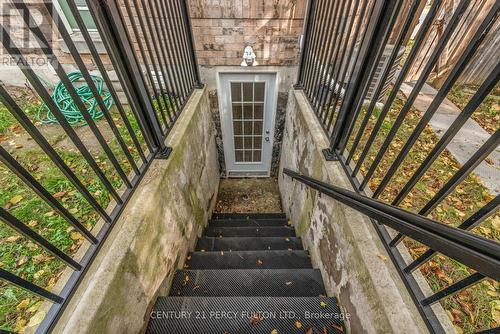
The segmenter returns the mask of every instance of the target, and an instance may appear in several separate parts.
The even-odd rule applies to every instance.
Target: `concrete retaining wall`
[[[174,272],[183,262],[188,251],[193,249],[196,239],[206,224],[214,206],[219,182],[219,173],[213,123],[211,117],[207,90],[196,90],[167,139],[167,144],[174,149],[168,160],[157,160],[153,162],[87,274],[57,326],[54,333],[138,333],[143,329],[156,297],[167,293]]]
[[[353,189],[339,163],[325,161],[320,149],[328,147],[328,140],[305,97],[302,91],[291,91],[288,103],[281,158],[279,182],[284,210],[294,224],[299,235],[303,238],[304,246],[310,251],[314,266],[321,270],[329,295],[338,297],[341,304],[350,315],[350,329],[352,333],[424,333],[428,331],[406,289],[383,246],[370,220],[356,211],[329,198],[282,174],[282,169],[287,168],[335,185],[348,189]]]

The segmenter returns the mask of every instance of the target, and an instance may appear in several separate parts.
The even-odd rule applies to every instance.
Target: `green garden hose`
[[[60,80],[53,90],[52,98],[68,122],[72,125],[81,123],[85,123],[83,115],[71,97],[69,93]],[[97,101],[86,83],[74,84],[84,77],[81,72],[76,71],[68,74],[69,79],[73,85],[78,95],[86,107],[86,112],[89,113],[93,120],[97,120],[104,116],[103,112],[99,107]],[[108,111],[113,106],[113,100],[108,90],[104,86],[103,80],[100,76],[90,75],[99,93]],[[38,119],[45,124],[57,124],[59,123],[53,114],[44,103],[38,110]]]

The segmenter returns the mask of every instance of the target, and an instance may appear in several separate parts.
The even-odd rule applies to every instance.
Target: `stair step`
[[[274,218],[272,219],[217,219],[213,219],[209,221],[209,226],[214,227],[256,227],[263,226],[261,227],[268,226],[288,226],[288,220],[280,218]]]
[[[295,250],[302,250],[303,248],[301,238],[293,237],[228,237],[224,238],[212,237],[203,237],[198,240],[196,247],[196,251],[200,251],[202,250],[206,251],[253,250],[286,250],[290,249]]]
[[[281,236],[286,237],[286,236],[291,237],[295,236],[295,232],[294,228],[290,227],[209,227],[205,231],[205,236],[212,237],[277,237]]]
[[[292,270],[280,269],[243,269],[231,270],[228,269],[224,270],[181,270],[177,271],[174,277],[170,294],[172,296],[285,296],[318,296],[326,294],[320,271],[316,269],[296,269]]]
[[[278,218],[286,219],[286,215],[283,213],[215,213],[212,215],[212,219],[248,219],[246,218],[255,219],[273,219]]]
[[[341,313],[335,298],[318,297],[179,297],[159,297],[156,303],[146,332],[151,334],[170,333],[182,334],[247,333],[270,333],[275,330],[279,333],[304,333],[308,332],[316,333],[343,334],[345,330]],[[323,315],[332,319],[318,319],[307,315]],[[300,321],[301,329],[297,329],[296,321]],[[254,316],[257,312],[261,312],[259,316]]]
[[[282,269],[305,268],[312,268],[311,261],[308,252],[303,250],[293,251],[281,250],[275,251],[227,251],[197,252],[191,253],[184,266],[185,269]]]

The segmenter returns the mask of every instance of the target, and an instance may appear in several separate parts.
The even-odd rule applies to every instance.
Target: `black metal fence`
[[[327,160],[339,160],[358,192],[404,208],[453,226],[455,230],[471,230],[491,225],[492,220],[498,217],[500,199],[493,189],[486,197],[481,195],[483,189],[471,174],[480,163],[499,164],[488,157],[497,149],[500,139],[497,118],[486,119],[494,128],[487,139],[461,164],[457,163],[446,149],[475,112],[498,85],[500,66],[498,59],[485,81],[473,91],[472,95],[443,131],[433,131],[429,124],[449,95],[487,36],[498,32],[500,2],[487,2],[489,6],[483,5],[484,16],[477,25],[463,24],[474,5],[471,1],[462,0],[452,8],[445,6],[445,1],[437,0],[431,1],[311,0],[310,4],[297,87],[303,90],[326,133],[330,138],[330,146],[323,151]],[[448,247],[446,241],[436,239],[434,245],[427,241],[411,239],[376,222],[376,228],[430,330],[436,333],[445,332],[430,305],[477,284],[487,276],[498,281],[500,270],[497,263],[487,275],[477,263],[469,262],[465,268],[465,274],[442,285],[431,295],[424,295],[415,278],[416,270],[426,268],[442,254],[437,247]],[[455,62],[429,97],[429,83],[440,82],[431,77],[440,57],[446,53],[459,54]],[[397,245],[404,239],[409,250],[419,249],[410,253],[412,259],[406,260]],[[497,234],[483,236],[494,240],[493,248],[497,262],[500,249]],[[463,210],[447,217],[444,211],[449,206]],[[460,261],[458,253],[448,252],[446,261]],[[419,74],[417,81],[405,82],[411,70]],[[473,243],[466,247],[482,249],[481,243]],[[430,30],[438,25],[440,33],[431,35]],[[461,39],[468,39],[460,49],[456,49]],[[428,99],[422,108],[421,97],[425,95]],[[443,160],[454,166],[449,170]],[[465,209],[461,199],[470,203]],[[477,194],[467,194],[467,189]],[[466,194],[457,197],[457,192]]]
[[[0,143],[0,157],[3,173],[0,181],[7,189],[10,182],[20,186],[23,192],[0,209],[0,221],[20,235],[19,245],[24,251],[26,243],[34,243],[36,249],[59,263],[56,274],[68,267],[74,270],[61,291],[51,291],[25,267],[25,263],[34,266],[31,257],[0,267],[0,290],[12,285],[20,289],[16,293],[29,293],[54,302],[38,329],[40,333],[51,330],[141,179],[153,159],[168,157],[170,149],[166,147],[164,141],[194,89],[201,86],[193,46],[189,18],[185,0],[122,1],[112,0],[108,1],[88,0],[86,5],[98,32],[90,31],[79,13],[80,9],[74,1],[66,1],[75,27],[68,28],[60,10],[50,1],[44,2],[42,10],[33,11],[29,2],[15,0],[3,6],[11,11],[9,17],[16,15],[24,21],[22,29],[29,33],[31,46],[27,47],[6,21],[0,24],[1,41],[3,46],[2,56],[11,58],[25,77],[36,101],[44,111],[51,114],[56,125],[41,125],[46,121],[25,110],[25,104],[6,82],[0,85],[0,101],[9,113],[18,135],[36,143],[32,150],[21,153]],[[56,74],[59,84],[54,88],[44,80],[26,54],[31,52],[48,61]],[[73,112],[84,118],[74,127],[64,110],[69,102],[73,102]],[[38,204],[31,214],[21,216],[29,202]],[[34,12],[41,13],[47,25],[40,25],[34,18]],[[66,67],[76,67],[79,80],[74,80]],[[57,101],[56,89],[64,90],[67,97]],[[57,140],[49,136],[46,127],[52,127],[57,134]],[[76,251],[83,245],[86,249],[81,257],[75,258]],[[87,51],[83,54],[81,48],[82,41],[74,42],[76,36],[81,37]],[[106,50],[98,50],[95,41],[102,41]],[[61,138],[70,143],[66,146],[57,146]],[[92,230],[99,220],[103,222],[100,228]],[[91,116],[98,111],[103,119]],[[80,204],[81,211],[70,206]],[[87,125],[90,132],[81,131]],[[67,52],[61,51],[64,43]]]

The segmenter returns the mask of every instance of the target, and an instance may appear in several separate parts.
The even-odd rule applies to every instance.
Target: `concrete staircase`
[[[198,240],[195,252],[189,255],[183,269],[176,271],[169,297],[158,297],[146,333],[240,334],[245,333],[264,333],[268,334],[291,333],[345,333],[345,328],[336,299],[327,297],[320,272],[312,267],[308,252],[303,249],[301,239],[296,237],[294,228],[290,226],[284,214],[215,214],[203,236]]]

